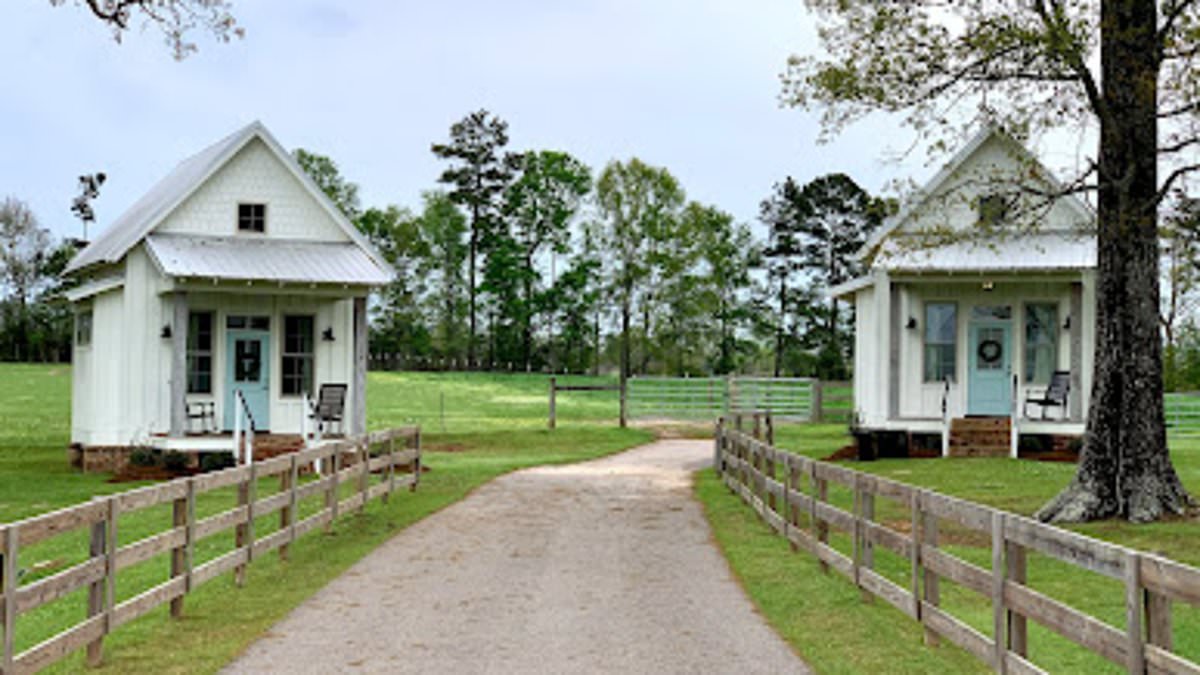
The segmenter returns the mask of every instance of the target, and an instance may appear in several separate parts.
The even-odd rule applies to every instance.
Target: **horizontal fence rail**
[[[420,429],[411,427],[377,432],[230,469],[193,476],[117,494],[0,526],[0,674],[13,675],[35,672],[86,646],[89,665],[98,665],[102,659],[102,642],[106,634],[168,602],[172,618],[182,616],[184,596],[200,584],[232,571],[237,585],[243,585],[248,563],[276,549],[286,561],[290,544],[318,527],[330,531],[340,514],[361,510],[375,497],[385,501],[397,488],[417,489],[421,467]],[[16,629],[20,616],[87,589],[86,618],[65,630],[20,652],[16,651]],[[23,550],[79,529],[90,532],[85,561],[34,581],[22,584],[19,562]],[[167,580],[126,600],[117,600],[122,571],[162,556],[170,567]],[[170,528],[126,543],[120,525],[123,517],[170,504]],[[236,507],[202,518],[197,517],[197,497],[224,488],[236,488]],[[202,563],[196,561],[196,546],[208,537],[233,531],[233,549]],[[278,512],[279,529],[256,537],[255,522]],[[262,480],[278,476],[279,491],[260,498],[256,495]],[[300,502],[318,496],[324,506],[301,519]],[[318,464],[325,466],[324,474],[310,481],[300,478]]]
[[[793,546],[814,555],[827,573],[832,568],[854,582],[866,598],[879,597],[923,625],[929,642],[943,637],[967,650],[999,672],[1042,673],[1029,652],[1027,621],[1035,622],[1132,673],[1200,673],[1200,665],[1173,652],[1172,602],[1200,606],[1200,570],[1162,557],[1101,541],[1027,518],[866,473],[782,451],[741,430],[742,420],[723,418],[718,421],[714,449],[715,467],[726,485]],[[1118,581],[1124,588],[1125,625],[1113,626],[1027,586],[1027,555],[1030,551]],[[993,621],[989,635],[977,630],[941,606],[939,583],[945,578],[991,601]],[[991,544],[991,566],[974,565],[938,546],[939,521],[977,533]],[[874,565],[876,549],[891,551],[907,562],[908,578],[902,585],[880,574]],[[892,528],[875,518],[875,498],[888,499],[909,514],[904,528]],[[842,486],[854,494],[851,512],[829,503],[829,484]],[[853,543],[851,556],[830,545],[831,529],[845,533]]]

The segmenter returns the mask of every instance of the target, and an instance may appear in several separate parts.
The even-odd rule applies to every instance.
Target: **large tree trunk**
[[[779,321],[776,333],[776,344],[773,373],[776,378],[780,377],[782,370],[782,359],[785,346],[786,315],[787,307],[787,290],[786,281],[781,279],[780,283],[779,302]]]
[[[1080,463],[1072,483],[1036,515],[1046,521],[1079,521],[1117,517],[1139,522],[1155,520],[1165,513],[1181,513],[1190,501],[1171,464],[1167,450],[1163,406],[1163,371],[1158,319],[1159,302],[1157,210],[1157,110],[1156,9],[1154,0],[1103,0],[1101,7],[1103,110],[1099,110],[1101,139],[1099,152],[1097,332],[1093,388]]]

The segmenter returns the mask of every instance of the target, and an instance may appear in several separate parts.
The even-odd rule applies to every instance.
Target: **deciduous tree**
[[[232,2],[228,0],[72,0],[72,4],[85,8],[95,18],[110,28],[114,38],[119,44],[125,35],[140,19],[142,23],[158,29],[177,60],[181,60],[198,50],[196,44],[190,41],[190,34],[197,30],[207,31],[220,42],[228,42],[232,39],[244,37],[244,29],[238,25],[232,13]],[[67,4],[68,0],[50,0],[51,5],[58,6]]]

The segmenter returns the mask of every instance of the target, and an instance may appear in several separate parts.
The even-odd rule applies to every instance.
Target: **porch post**
[[[1083,410],[1082,406],[1083,396],[1083,336],[1085,328],[1083,317],[1083,284],[1079,282],[1071,283],[1070,300],[1070,388],[1068,404],[1070,420],[1077,422],[1083,420]]]
[[[187,388],[186,356],[188,340],[189,318],[189,311],[187,293],[183,291],[177,291],[173,293],[173,317],[171,325],[172,351],[170,386],[170,436],[179,436],[184,433],[187,425],[186,400]]]
[[[898,419],[900,415],[900,375],[902,315],[901,310],[901,285],[889,282],[889,307],[888,376],[888,410],[890,419]]]
[[[352,403],[352,410],[350,422],[350,431],[352,435],[358,435],[366,432],[366,387],[368,336],[367,309],[367,297],[356,297],[353,302],[354,324],[354,371]]]
[[[893,330],[894,318],[893,313],[899,309],[893,307],[893,285],[886,270],[877,270],[875,274],[874,298],[875,308],[877,354],[876,359],[876,381],[874,385],[880,393],[877,400],[876,409],[887,421],[898,416],[899,401],[897,388],[893,380],[893,358],[899,355],[892,352],[892,344],[898,332]],[[898,368],[894,371],[898,379]]]

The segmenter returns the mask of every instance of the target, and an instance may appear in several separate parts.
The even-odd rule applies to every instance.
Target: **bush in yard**
[[[177,473],[185,471],[188,465],[188,459],[186,455],[178,451],[168,451],[163,456],[163,467],[169,471]]]
[[[200,467],[203,472],[216,471],[235,466],[236,462],[232,454],[221,452],[216,453],[206,453],[201,456],[200,461]]]
[[[160,458],[160,453],[154,449],[150,448],[136,448],[130,455],[129,461],[131,465],[142,467],[153,467],[158,465]]]

